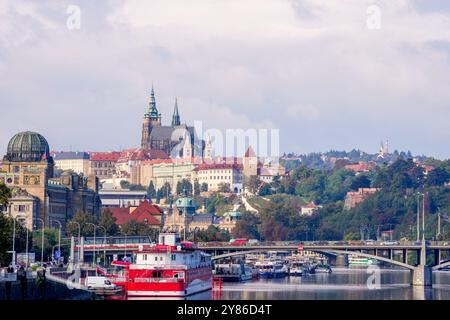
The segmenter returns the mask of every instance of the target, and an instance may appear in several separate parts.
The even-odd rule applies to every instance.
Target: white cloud
[[[360,1],[294,0],[253,0],[129,1],[109,0],[95,6],[89,1],[78,1],[82,11],[82,25],[79,31],[67,31],[65,9],[72,1],[40,2],[3,0],[0,4],[0,74],[5,81],[0,88],[1,115],[13,120],[4,124],[0,141],[0,149],[4,149],[10,136],[19,130],[31,128],[45,134],[53,148],[106,149],[138,145],[139,141],[140,123],[148,98],[149,87],[154,81],[159,105],[165,120],[170,120],[175,95],[180,97],[180,114],[190,122],[201,118],[207,127],[280,127],[285,151],[304,151],[359,147],[373,152],[381,138],[389,136],[394,148],[449,157],[449,152],[442,147],[450,137],[447,120],[450,116],[450,93],[447,88],[450,76],[450,39],[450,20],[447,13],[436,10],[420,10],[415,1],[399,0]],[[374,3],[381,7],[381,30],[366,29],[367,6]],[[299,119],[303,120],[301,134],[297,135]]]

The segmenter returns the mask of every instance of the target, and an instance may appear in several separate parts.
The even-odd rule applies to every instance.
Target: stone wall
[[[44,296],[44,300],[88,300],[95,299],[95,295],[89,292],[83,290],[75,289],[69,289],[66,285],[54,282],[47,280],[45,284]],[[42,299],[38,288],[35,283],[35,279],[28,279],[28,285],[27,296],[26,300],[38,300]],[[11,283],[11,300],[22,300],[21,286],[19,281],[15,281]],[[0,300],[7,300],[6,291],[6,282],[0,282]]]

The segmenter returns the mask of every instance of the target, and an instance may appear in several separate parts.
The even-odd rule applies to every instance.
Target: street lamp
[[[70,225],[72,223],[77,225],[78,227],[78,243],[80,246],[81,242],[81,227],[80,223],[79,223],[75,221],[68,221],[70,222],[66,225]],[[78,257],[77,262],[81,261],[80,260],[80,248],[78,251]]]
[[[96,230],[97,226],[95,224],[91,223],[85,223],[85,225],[92,225],[94,230],[94,240],[93,257],[93,262],[94,266],[96,263],[96,259],[95,261],[96,257]]]
[[[45,223],[43,219],[39,218],[34,218],[34,220],[38,220],[42,223],[42,227],[41,242],[41,265],[43,265],[44,249],[44,233]]]
[[[106,229],[105,227],[100,225],[101,226],[97,226],[97,228],[102,228],[104,233],[104,238],[103,245],[104,249],[103,256],[104,261],[103,261],[105,268],[106,266]]]
[[[15,246],[15,242],[16,224],[16,220],[17,219],[13,218],[13,228],[12,245],[12,263],[15,270],[16,266],[16,257]]]
[[[418,201],[419,201],[420,201],[420,197],[422,197],[422,241],[424,244],[425,240],[425,194],[420,192],[418,192]],[[418,202],[418,219],[419,217],[420,206],[419,202]],[[419,236],[419,231],[418,232],[418,240],[416,241],[420,241]],[[419,230],[419,221],[417,224],[418,230]]]
[[[120,234],[121,234],[125,236],[125,247],[124,245],[125,252],[126,253],[124,253],[126,258],[127,254],[127,234],[121,231]]]
[[[58,264],[61,257],[61,233],[62,225],[60,221],[55,219],[51,221],[53,222],[51,223],[56,222],[57,222],[59,226],[58,241],[58,245],[59,257],[57,263],[58,261]]]

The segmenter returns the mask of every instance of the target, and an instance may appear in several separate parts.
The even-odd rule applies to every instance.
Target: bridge
[[[326,254],[331,254],[342,257],[352,255],[376,260],[410,270],[411,274],[411,284],[418,286],[432,286],[432,271],[450,267],[450,261],[442,262],[443,253],[446,253],[446,259],[450,258],[450,244],[441,242],[428,242],[414,243],[410,242],[401,244],[365,243],[327,242],[320,241],[304,243],[288,242],[260,243],[240,245],[213,242],[197,244],[200,249],[212,255],[212,259],[216,260],[253,253],[260,253],[270,251],[289,251],[293,252],[303,250]],[[73,245],[72,250],[82,252],[81,256],[100,255],[129,255],[134,251],[142,250],[153,245],[149,241],[133,241],[129,239],[106,244],[102,239],[96,239],[95,244],[91,238],[86,239],[82,238],[80,245]]]
[[[201,249],[213,255],[213,260],[236,256],[240,256],[251,253],[257,253],[271,251],[297,251],[302,250],[320,253],[334,254],[338,256],[353,255],[376,260],[407,269],[411,271],[411,284],[419,286],[428,286],[432,285],[432,271],[442,269],[450,266],[450,261],[442,262],[442,253],[447,252],[447,258],[450,254],[450,244],[437,242],[431,244],[424,241],[421,243],[410,243],[389,245],[378,243],[368,244],[364,243],[330,244],[322,244],[321,242],[304,244],[296,244],[279,242],[274,244],[238,245],[229,245],[201,243],[198,245]],[[396,253],[400,253],[400,261],[395,259]],[[430,265],[427,263],[431,256],[433,261]],[[411,264],[411,258],[415,258]]]

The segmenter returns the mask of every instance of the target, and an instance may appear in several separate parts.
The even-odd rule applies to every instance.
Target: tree
[[[97,220],[96,217],[89,213],[79,211],[75,214],[71,220],[69,220],[66,226],[66,230],[69,237],[72,236],[78,237],[78,227],[77,222],[81,228],[81,236],[94,236],[94,230],[93,226],[87,223],[97,224]]]
[[[106,230],[106,234],[109,236],[113,236],[118,234],[119,230],[119,228],[116,222],[117,219],[113,216],[111,211],[108,208],[101,210],[99,222],[99,226],[103,226]]]
[[[187,179],[182,179],[180,182],[179,180],[177,184],[176,191],[177,195],[184,195],[185,191],[187,195],[192,196],[192,192],[193,188],[192,183]]]
[[[233,237],[237,238],[258,239],[260,238],[258,227],[261,222],[258,216],[250,212],[244,212],[241,217],[241,219],[237,221],[235,226],[232,232]]]
[[[153,181],[154,180],[150,181],[149,186],[147,190],[147,193],[149,198],[152,199],[156,198],[156,192],[157,194]]]
[[[143,222],[139,222],[133,219],[122,224],[120,230],[121,228],[122,233],[126,234],[128,236],[148,236],[152,239],[155,239],[157,234],[158,234],[158,229],[152,227],[148,225]]]
[[[200,190],[200,185],[197,179],[194,182],[194,194],[195,196],[199,196],[200,194],[201,188]]]
[[[12,250],[12,241],[14,225],[14,220],[11,216],[7,215],[0,214],[0,266],[8,265],[11,261],[12,256],[8,251]],[[16,229],[15,233],[16,237],[15,244],[15,250],[18,252],[24,252],[26,245],[26,228],[23,226],[16,219],[15,225]],[[29,241],[29,248],[31,248],[31,240],[32,238],[30,234]]]
[[[59,230],[57,229],[44,228],[44,247],[43,245],[44,251],[44,261],[50,260],[52,254],[53,248],[57,249],[56,246],[58,244]],[[42,244],[42,229],[38,230],[32,232],[32,251],[36,252],[37,260],[41,260]]]
[[[353,179],[353,180],[350,186],[351,189],[356,191],[357,190],[360,188],[370,188],[370,185],[371,183],[369,179],[366,175],[362,174],[357,176]]]
[[[259,191],[259,196],[266,196],[272,194],[272,192],[271,185],[267,183],[263,183],[260,188]]]
[[[256,194],[258,193],[261,183],[258,176],[254,175],[252,175],[247,183],[247,187],[251,193]]]
[[[223,182],[219,183],[218,187],[218,191],[221,192],[225,193],[229,193],[231,192],[230,185],[229,183],[228,183]]]
[[[0,210],[2,206],[7,206],[11,197],[11,190],[5,185],[6,184],[0,183]]]
[[[171,198],[171,187],[169,183],[167,181],[157,192],[157,200],[159,200],[165,198],[167,203]],[[159,201],[158,202],[159,204]]]
[[[200,189],[201,192],[207,192],[208,190],[208,184],[204,182],[204,183],[201,184]]]
[[[229,232],[221,229],[213,225],[211,225],[205,230],[199,231],[196,233],[196,237],[197,241],[203,242],[214,241],[228,241],[230,240],[230,236]]]

